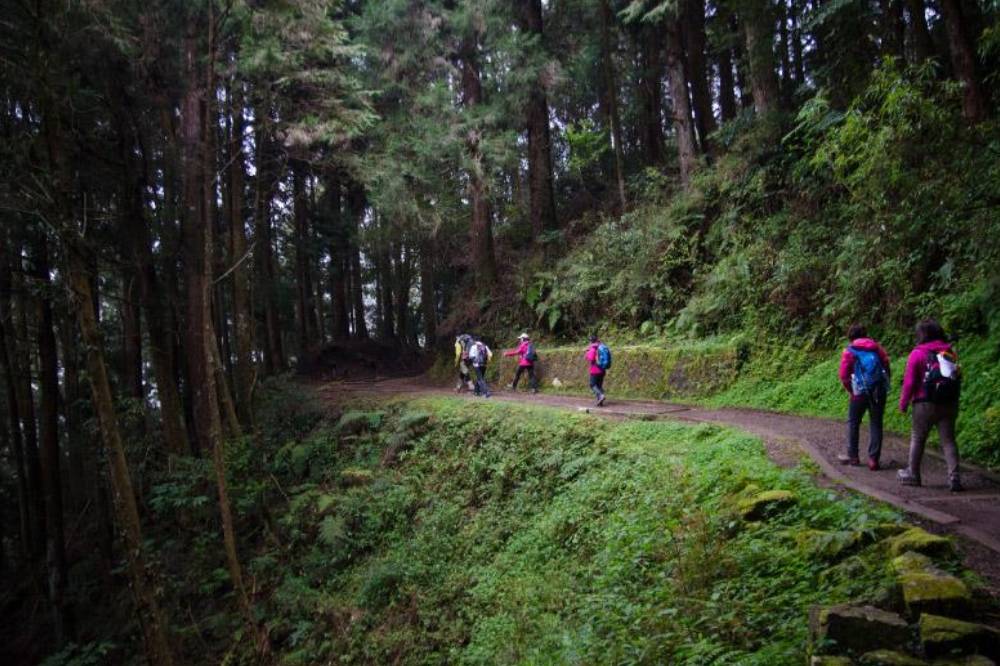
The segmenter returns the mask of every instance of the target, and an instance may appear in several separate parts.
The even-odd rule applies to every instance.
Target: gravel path
[[[588,398],[504,390],[495,392],[492,400],[547,406],[566,410],[585,411],[607,418],[657,420],[661,419],[717,423],[738,428],[763,438],[770,456],[777,464],[788,467],[808,456],[819,466],[825,483],[846,487],[901,508],[928,530],[958,537],[967,566],[982,575],[996,595],[1000,590],[1000,476],[966,464],[962,464],[962,477],[965,493],[949,493],[944,459],[931,452],[925,455],[922,471],[924,486],[917,488],[899,486],[895,475],[907,458],[908,442],[901,437],[888,435],[884,441],[881,470],[873,472],[864,467],[842,466],[835,457],[844,450],[845,424],[838,421],[747,409],[707,409],[656,401],[610,399],[603,408],[595,408]],[[429,385],[420,378],[393,378],[353,382],[335,381],[316,385],[320,393],[332,400],[354,395],[418,396],[425,395],[455,396],[454,391]],[[862,425],[861,451],[867,448],[867,425]]]

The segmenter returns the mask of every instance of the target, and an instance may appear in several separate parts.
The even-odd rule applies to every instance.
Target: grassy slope
[[[898,519],[895,513],[858,498],[843,499],[813,486],[805,472],[781,471],[768,462],[759,441],[718,427],[651,423],[608,424],[589,417],[459,400],[437,400],[391,406],[386,411],[346,414],[339,425],[321,424],[309,436],[289,441],[268,466],[289,495],[280,516],[282,552],[260,553],[250,567],[261,588],[269,591],[265,610],[285,664],[305,664],[335,656],[348,663],[705,663],[713,659],[750,664],[801,663],[804,658],[807,608],[814,603],[878,596],[886,591],[884,557],[875,546],[834,562],[807,555],[792,538],[804,529],[851,530]],[[795,508],[758,526],[741,523],[734,503],[758,489],[792,489],[800,500]],[[381,465],[387,447],[402,452],[396,465]]]

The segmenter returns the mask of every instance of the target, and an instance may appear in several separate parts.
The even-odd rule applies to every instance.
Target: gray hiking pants
[[[957,402],[949,404],[937,404],[929,402],[918,402],[913,404],[911,438],[909,451],[908,470],[915,477],[919,479],[921,475],[921,464],[927,438],[933,425],[937,425],[942,452],[947,463],[949,481],[959,481],[959,457],[955,435],[958,406]]]

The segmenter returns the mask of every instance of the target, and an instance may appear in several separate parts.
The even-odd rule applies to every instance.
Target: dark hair
[[[594,343],[598,341],[598,337],[596,334],[592,334],[591,336],[590,334],[589,341],[592,343]]]
[[[846,336],[850,341],[860,338],[867,337],[867,333],[865,327],[857,322],[849,326]]]
[[[933,341],[942,341],[947,342],[948,338],[940,324],[934,319],[929,318],[921,321],[915,326],[916,343],[920,344]]]

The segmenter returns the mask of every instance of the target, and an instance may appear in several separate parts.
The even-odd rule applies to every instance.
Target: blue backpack
[[[847,349],[854,355],[855,360],[852,378],[852,392],[856,395],[872,395],[879,388],[888,390],[888,379],[886,371],[877,352],[869,350],[861,350],[852,346]]]
[[[612,362],[612,355],[608,346],[603,343],[600,343],[597,348],[596,365],[601,369],[605,371],[611,368]]]

